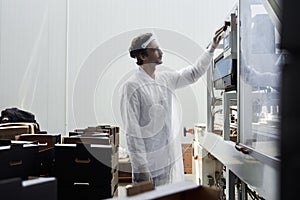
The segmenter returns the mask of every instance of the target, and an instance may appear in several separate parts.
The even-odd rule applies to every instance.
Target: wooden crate
[[[192,174],[192,153],[193,149],[192,148],[192,144],[182,144],[182,151],[184,167],[184,173],[187,174]]]

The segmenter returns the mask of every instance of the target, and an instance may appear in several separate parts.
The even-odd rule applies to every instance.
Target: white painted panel
[[[42,0],[28,0],[24,1],[20,0],[1,0],[1,35],[0,42],[1,46],[0,83],[0,109],[2,110],[8,107],[18,107],[22,109],[27,110],[35,114],[42,130],[46,130],[50,132],[60,132],[64,131],[65,119],[65,106],[64,102],[65,96],[65,37],[65,11],[66,9],[64,1]]]
[[[67,28],[67,7],[66,0],[49,0],[49,70],[48,75],[49,79],[48,98],[48,111],[47,120],[48,124],[47,127],[49,132],[55,132],[65,134],[66,124],[66,83],[67,79],[66,68],[66,40],[67,36],[66,32]]]

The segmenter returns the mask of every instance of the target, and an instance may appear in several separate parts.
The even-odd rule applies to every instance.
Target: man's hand
[[[226,26],[227,25],[223,26],[215,32],[215,34],[213,38],[212,45],[211,43],[212,48],[216,49],[217,48],[222,37],[221,34],[222,34],[225,29],[226,31]]]
[[[152,180],[152,177],[150,172],[147,166],[143,165],[141,166],[140,166],[138,170],[139,172],[140,173],[135,173],[134,176],[136,182],[148,181]]]
[[[149,172],[143,172],[141,173],[137,173],[135,176],[137,182],[150,181],[152,180],[151,175],[151,173]]]

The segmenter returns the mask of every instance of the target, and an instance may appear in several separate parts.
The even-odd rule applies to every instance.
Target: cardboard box
[[[184,169],[184,173],[187,174],[192,174],[192,155],[193,157],[192,149],[193,151],[192,146],[192,144],[182,144],[182,151],[183,157]]]
[[[121,181],[128,182],[132,182],[132,169],[131,164],[129,158],[120,158],[119,161],[119,182]]]
[[[17,135],[16,140],[29,141],[37,141],[39,146],[39,151],[47,150],[48,149],[53,148],[55,144],[61,143],[61,134],[22,134],[18,136]]]
[[[58,192],[60,199],[99,199],[112,197],[115,193],[118,183],[118,154],[112,145],[86,144],[79,143],[75,144],[55,144],[55,153],[54,174],[58,180]],[[89,195],[89,197],[84,197],[84,195]]]
[[[34,176],[38,175],[38,166],[39,162],[38,157],[38,145],[34,144],[24,144],[20,143],[22,144],[13,144],[9,146],[1,146],[0,149],[0,179],[5,179],[15,177],[20,177],[24,179],[25,179],[29,176]]]
[[[84,129],[75,129],[74,132],[69,132],[69,137],[73,136],[90,137],[103,137],[107,136],[110,140],[110,144],[114,145],[115,147],[119,147],[119,127],[115,126],[107,125],[99,125],[94,127],[90,126]]]
[[[77,136],[73,136],[71,137],[64,137],[63,139],[63,143],[66,144],[76,144],[80,143],[85,144],[100,144],[107,145],[111,144],[110,138],[106,137],[95,137]]]
[[[15,140],[15,136],[22,134],[25,134],[30,133],[30,128],[28,126],[24,125],[25,126],[14,126],[0,127],[0,139],[6,139]]]
[[[156,198],[159,200],[197,200],[201,199],[206,200],[218,200],[219,198],[219,191],[216,189],[210,188],[206,186],[198,186],[198,187],[191,189],[190,189],[175,193],[176,194],[170,194],[162,197]]]
[[[38,170],[40,175],[43,176],[49,176],[51,173],[54,161],[54,145],[57,144],[61,143],[61,134],[22,134],[16,137],[17,140],[30,141],[37,142],[38,146],[39,156],[38,154],[39,165]]]
[[[141,200],[139,199],[148,200],[152,199],[159,200],[218,200],[220,192],[219,190],[210,187],[198,185],[192,182],[176,182],[176,183],[160,186],[154,188],[154,190],[149,191],[134,195],[135,196],[129,196],[114,198],[110,198],[110,200],[115,200],[119,199],[126,200]]]
[[[152,190],[154,190],[154,183],[151,181],[143,181],[145,182],[141,182],[132,184],[126,186],[126,190],[127,196],[131,196],[141,193]]]
[[[8,123],[0,123],[0,127],[10,127],[15,126],[13,127],[20,126],[25,126],[29,128],[29,132],[32,133],[36,133],[35,130],[38,129],[38,125],[37,123],[27,122],[10,122]]]
[[[57,182],[55,178],[53,177],[40,177],[34,179],[26,180],[22,181],[21,178],[15,178],[0,180],[0,189],[1,199],[10,200],[22,199],[27,200],[27,199],[34,200],[41,200],[39,199],[48,200],[56,200],[57,198]]]

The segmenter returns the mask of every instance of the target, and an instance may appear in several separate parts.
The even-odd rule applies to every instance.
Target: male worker
[[[174,110],[173,96],[176,89],[184,87],[195,82],[206,72],[210,65],[212,60],[214,50],[218,45],[221,39],[222,27],[215,34],[209,48],[205,50],[196,63],[177,72],[162,72],[156,73],[156,67],[162,63],[162,57],[163,53],[160,48],[157,40],[152,33],[146,33],[138,36],[133,39],[129,50],[131,57],[137,60],[138,69],[124,84],[122,89],[121,104],[121,112],[132,169],[133,182],[140,182],[150,180],[157,186],[183,180],[183,165],[181,154],[181,146],[179,140],[174,132],[173,127],[178,125],[174,120],[175,111]]]

